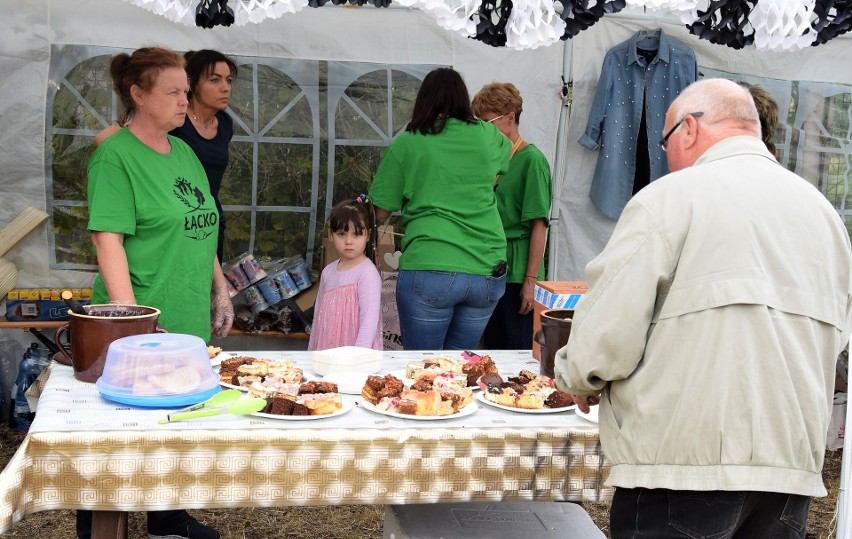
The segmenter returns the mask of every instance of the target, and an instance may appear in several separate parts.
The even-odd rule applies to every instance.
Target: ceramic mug
[[[84,382],[95,382],[102,374],[109,345],[117,339],[133,335],[168,332],[156,323],[161,311],[151,307],[135,305],[103,304],[83,306],[87,315],[78,314],[69,310],[70,319],[68,323],[58,329],[55,336],[55,342],[61,352],[55,357],[59,361],[73,366],[75,378]],[[61,338],[67,331],[70,336],[70,353],[67,345],[63,345]]]

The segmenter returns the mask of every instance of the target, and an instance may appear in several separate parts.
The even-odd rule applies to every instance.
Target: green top
[[[210,337],[210,298],[218,230],[218,214],[203,168],[193,151],[182,140],[169,136],[171,153],[160,154],[143,143],[126,128],[106,140],[91,157],[88,167],[89,230],[124,234],[124,246],[127,256],[132,286],[137,303],[158,308],[162,311],[158,322],[170,332],[195,335],[207,341]],[[100,272],[94,283],[92,303],[108,303],[109,299]]]
[[[399,269],[445,271],[491,276],[494,266],[506,258],[506,242],[499,216],[493,186],[496,176],[508,170],[511,144],[494,126],[486,122],[467,123],[450,118],[441,134],[427,135],[414,132],[403,132],[386,150],[369,191],[370,196],[377,207],[390,211],[402,210],[404,233]]]
[[[551,173],[549,165],[543,153],[535,146],[530,144],[520,150],[512,157],[508,172],[500,177],[496,189],[497,204],[507,241],[507,282],[518,283],[523,282],[526,272],[529,252],[531,221],[538,218],[549,219],[551,200]],[[543,259],[536,276],[540,280],[544,280],[544,266]]]

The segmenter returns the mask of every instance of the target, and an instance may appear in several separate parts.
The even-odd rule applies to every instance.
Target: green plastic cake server
[[[266,399],[260,398],[246,397],[234,401],[226,406],[208,407],[186,412],[178,412],[168,415],[166,419],[160,420],[158,424],[165,424],[183,420],[227,414],[236,415],[247,415],[258,412],[264,408],[267,404]]]
[[[205,408],[226,406],[242,397],[245,393],[236,389],[228,389],[218,393],[206,401],[184,408],[174,413],[179,413],[188,412]]]

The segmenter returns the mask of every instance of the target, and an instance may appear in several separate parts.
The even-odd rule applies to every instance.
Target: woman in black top
[[[219,216],[219,236],[217,253],[220,263],[223,259],[223,247],[225,228],[223,211],[219,198],[219,194],[225,170],[229,160],[229,144],[233,134],[233,121],[225,111],[228,106],[233,80],[237,74],[237,66],[233,61],[220,52],[208,49],[188,52],[184,55],[186,61],[186,68],[190,89],[186,119],[183,125],[171,131],[170,134],[183,140],[194,150],[206,173]]]

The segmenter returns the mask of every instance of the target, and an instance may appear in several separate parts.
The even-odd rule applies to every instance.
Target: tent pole
[[[548,230],[549,250],[547,280],[557,280],[558,258],[559,215],[560,211],[558,204],[561,198],[561,193],[565,176],[565,150],[567,137],[568,123],[570,118],[571,104],[573,97],[572,84],[573,39],[567,39],[564,44],[562,78],[568,90],[563,93],[558,123],[552,180],[552,187],[550,216]]]
[[[849,522],[848,506],[849,502],[848,497],[850,467],[852,469],[852,447],[846,446],[843,451],[841,463],[841,474],[836,513],[836,533],[835,537],[840,538],[850,537],[852,533],[852,527]],[[847,407],[844,432],[852,432],[852,416]]]

